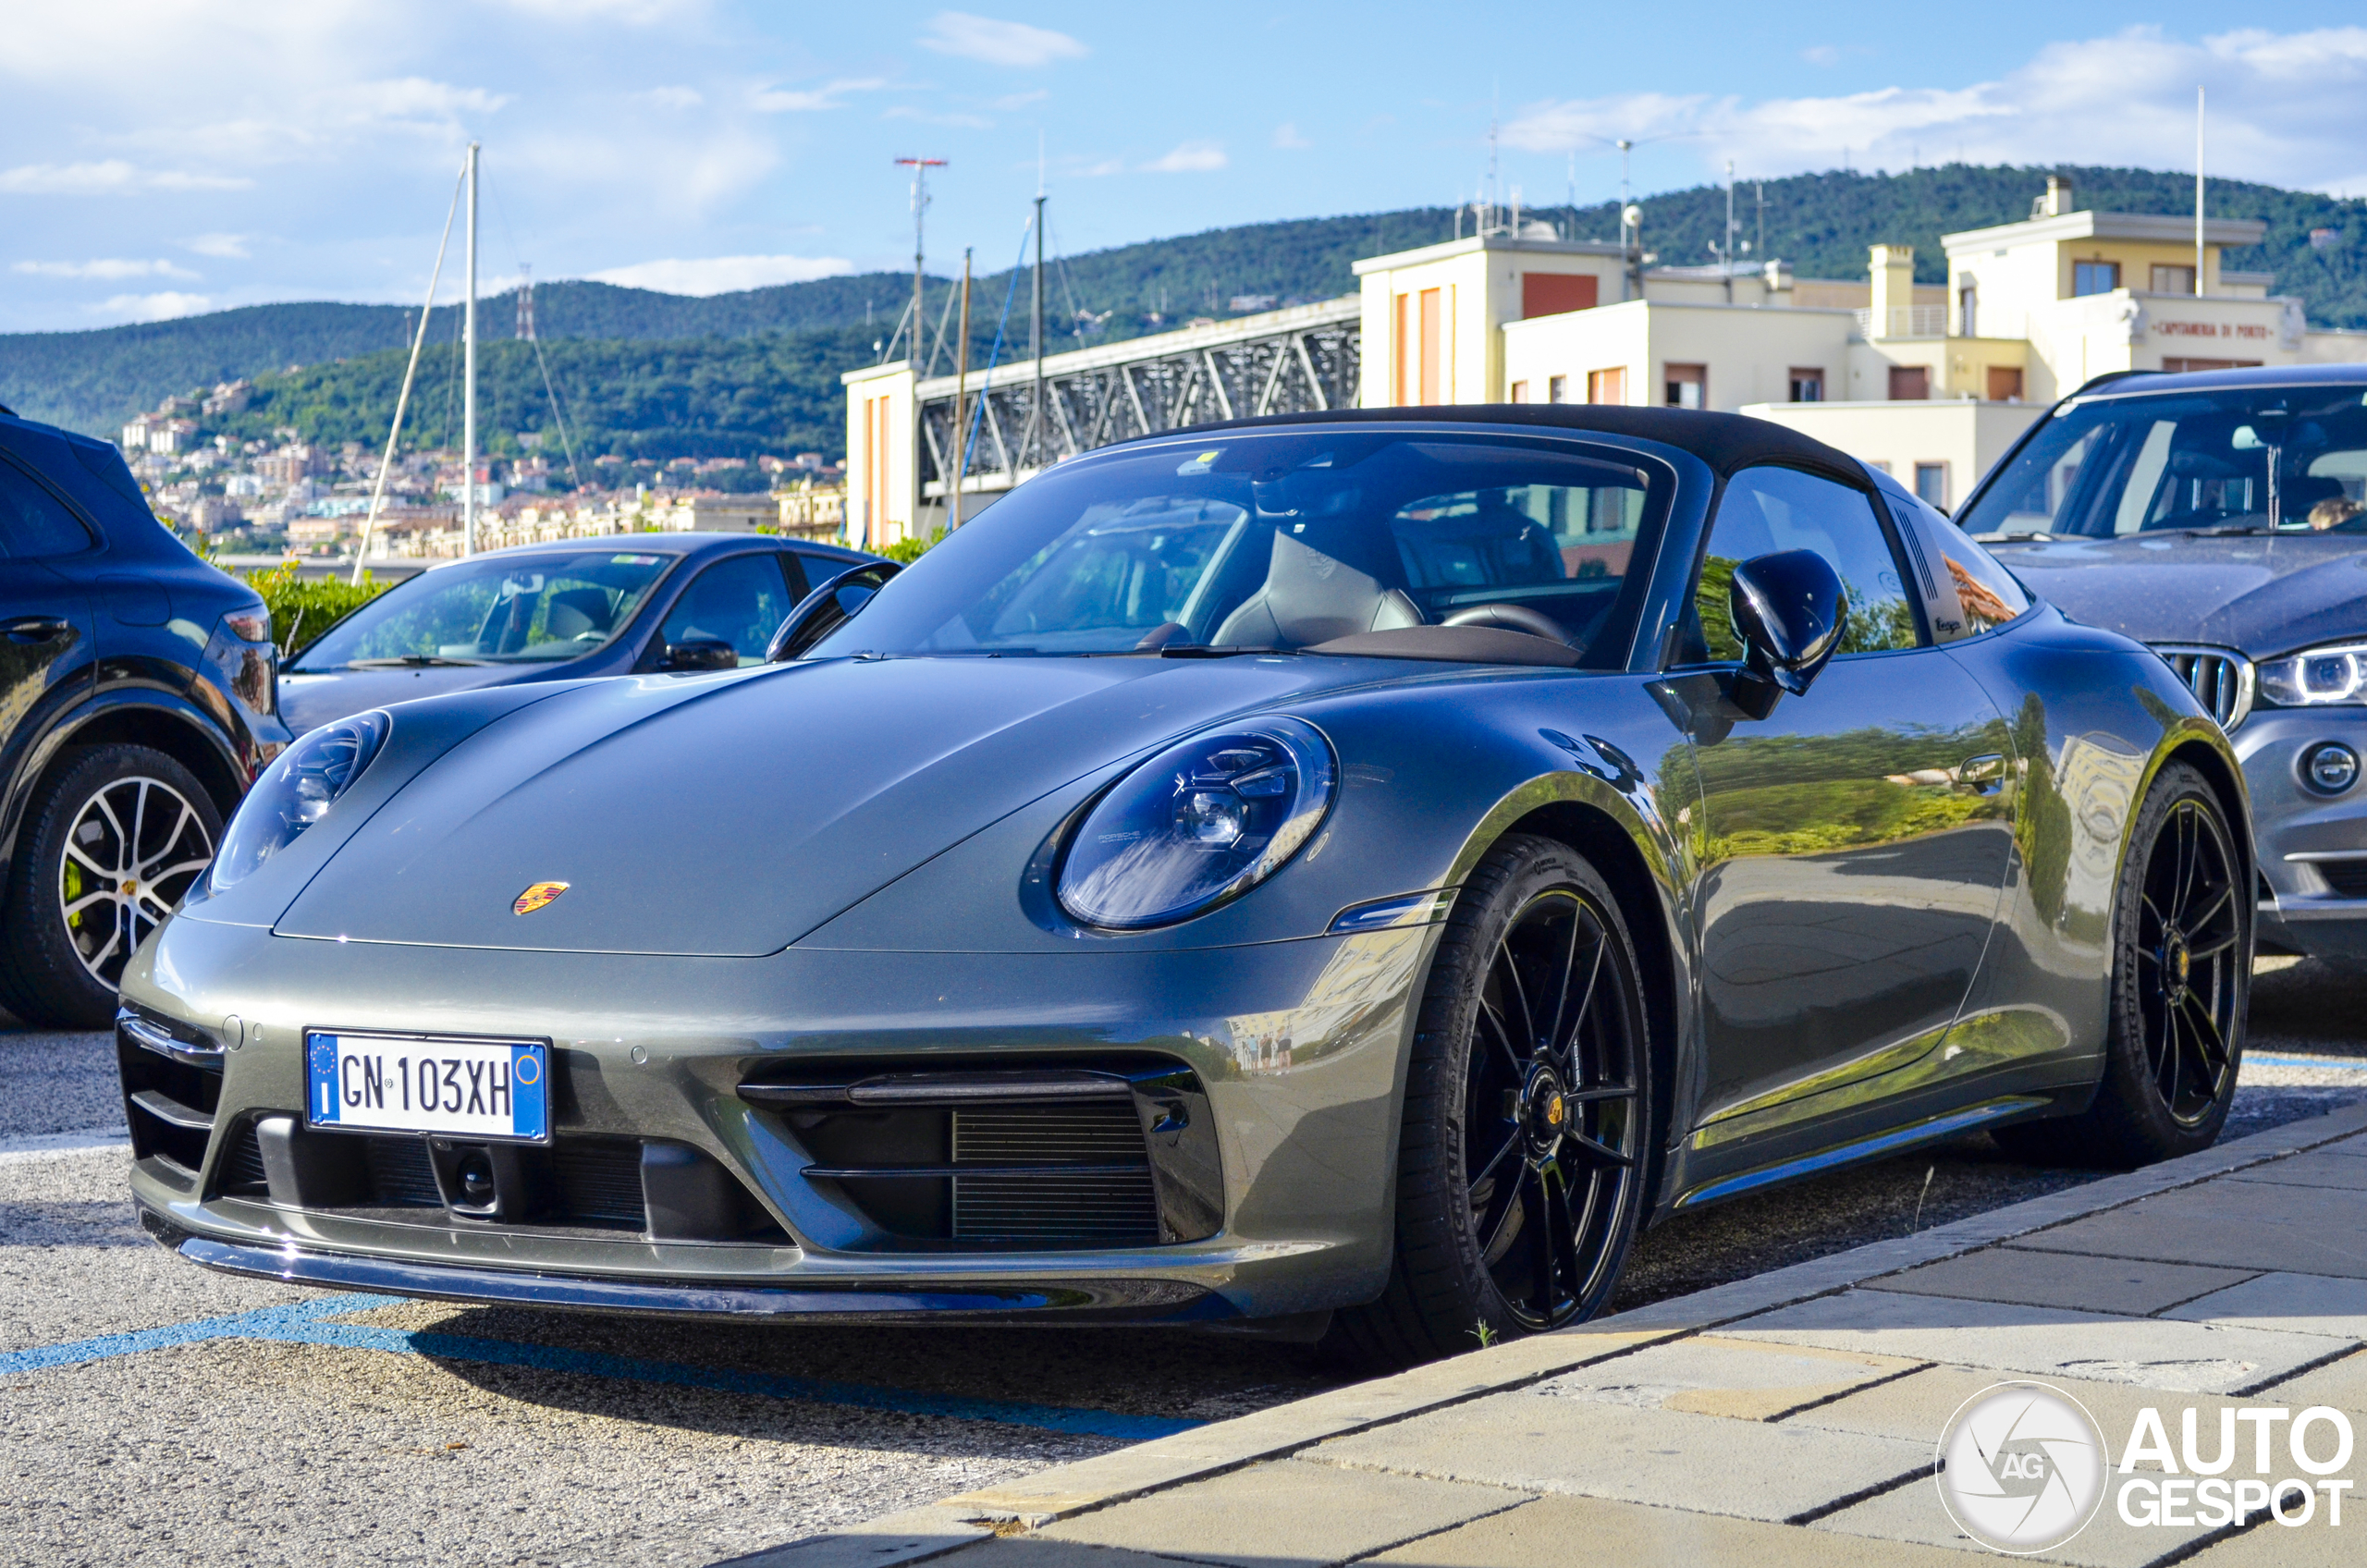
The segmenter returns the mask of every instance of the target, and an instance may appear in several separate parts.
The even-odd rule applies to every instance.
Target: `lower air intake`
[[[1159,1208],[1138,1117],[1130,1102],[980,1108],[952,1112],[952,1164],[1025,1168],[1025,1173],[955,1174],[952,1182],[952,1235],[957,1239],[1061,1242],[1098,1244],[1156,1244],[1160,1239]],[[1058,1168],[1066,1164],[1094,1168],[1090,1173],[1064,1174]]]

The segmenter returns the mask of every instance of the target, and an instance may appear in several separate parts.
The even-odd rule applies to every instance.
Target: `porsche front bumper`
[[[1188,1321],[1293,1315],[1368,1300],[1381,1289],[1390,1257],[1394,1149],[1406,1038],[1436,928],[1418,926],[1227,949],[1045,955],[791,950],[756,961],[443,949],[279,938],[259,929],[176,918],[133,964],[123,993],[135,1020],[119,1039],[134,1135],[133,1194],[152,1231],[202,1266],[302,1282],[423,1296],[627,1312],[750,1315],[767,1318]],[[828,1120],[749,1089],[888,1074],[916,1082],[998,1074],[1012,1062],[1067,1075],[1162,1065],[1200,1096],[1184,1118],[1206,1152],[1204,1222],[1178,1221],[1165,1184],[1152,1229],[1047,1237],[1039,1203],[1022,1236],[952,1233],[928,1206],[871,1201],[948,1160],[926,1121]],[[319,1028],[548,1039],[554,1063],[554,1150],[604,1150],[641,1163],[649,1202],[585,1224],[560,1214],[461,1212],[446,1176],[391,1205],[351,1134],[304,1129],[303,1035]],[[747,1223],[683,1223],[649,1185],[659,1164],[725,1178]],[[887,1183],[821,1175],[852,1161],[901,1172]],[[307,1146],[330,1163],[326,1184],[303,1172]],[[449,1150],[409,1158],[440,1172]]]

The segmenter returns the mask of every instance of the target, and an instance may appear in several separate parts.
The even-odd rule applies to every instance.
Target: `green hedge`
[[[392,584],[376,581],[366,570],[359,585],[342,577],[309,580],[299,577],[297,563],[291,560],[273,569],[250,570],[241,577],[262,595],[271,616],[273,640],[280,645],[284,656],[292,656],[347,613],[378,595]]]

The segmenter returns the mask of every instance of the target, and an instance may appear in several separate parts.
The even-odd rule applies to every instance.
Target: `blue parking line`
[[[668,1362],[484,1337],[325,1321],[331,1317],[405,1304],[406,1297],[342,1292],[321,1300],[0,1354],[0,1376],[9,1376],[196,1343],[233,1339],[369,1350],[842,1406],[914,1415],[990,1422],[1066,1434],[1140,1441],[1193,1429],[1203,1422],[1096,1410],[983,1399]]]
[[[2315,1057],[2258,1054],[2247,1053],[2243,1060],[2247,1064],[2320,1069],[2367,1073],[2367,1060]]]

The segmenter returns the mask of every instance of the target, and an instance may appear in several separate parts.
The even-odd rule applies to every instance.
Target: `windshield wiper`
[[[1220,658],[1245,655],[1296,654],[1300,649],[1256,645],[1216,645],[1170,644],[1157,650],[1159,656],[1165,658]]]
[[[437,655],[410,655],[398,656],[350,659],[345,667],[350,669],[368,669],[407,668],[481,668],[490,661],[458,658]]]
[[[2214,537],[2244,536],[2277,533],[2282,530],[2265,525],[2231,525],[2201,528],[2187,531],[2200,536]]]

